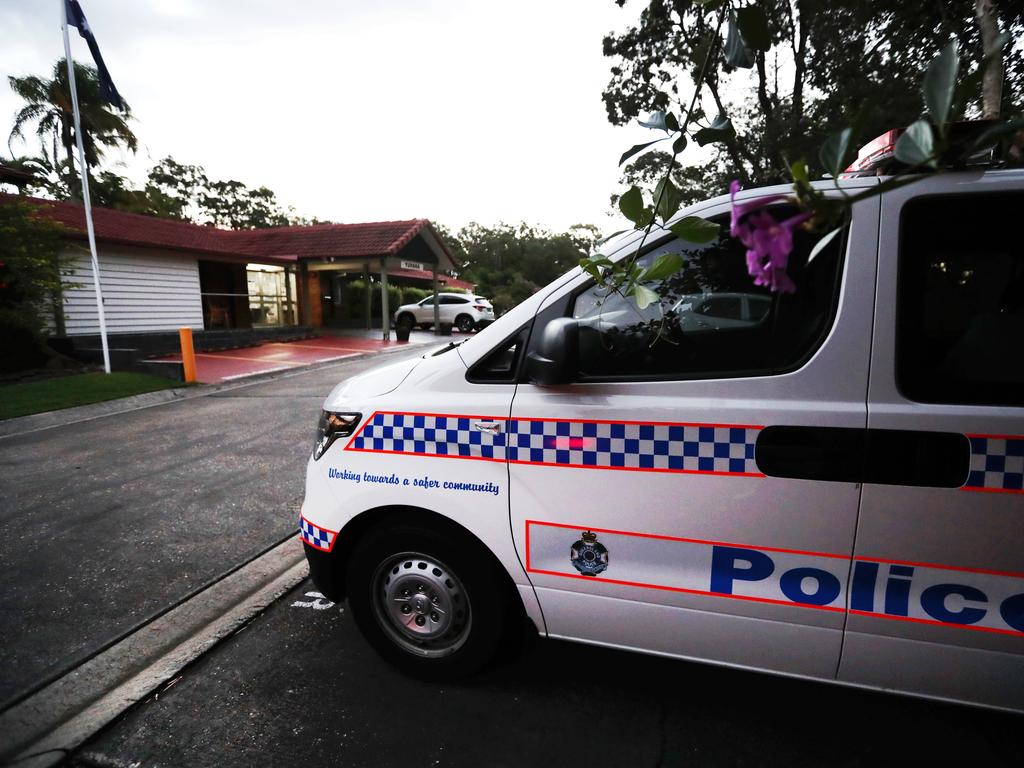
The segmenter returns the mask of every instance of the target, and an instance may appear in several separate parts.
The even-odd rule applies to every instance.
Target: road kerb
[[[300,541],[293,537],[188,600],[0,715],[0,764],[37,767],[54,765],[124,711],[140,701],[192,661],[245,624],[308,575]]]

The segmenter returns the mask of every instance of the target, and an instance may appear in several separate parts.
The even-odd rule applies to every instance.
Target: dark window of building
[[[1024,335],[1024,246],[1013,225],[1024,209],[1024,192],[979,195],[928,197],[912,200],[902,209],[897,312],[897,384],[907,398],[924,402],[1003,405],[1024,405],[1024,356],[1021,352]]]
[[[198,265],[201,297],[205,329],[219,329],[252,328],[252,321],[246,270],[246,265],[199,260]]]
[[[808,263],[808,257],[818,236],[796,230],[788,272],[797,289],[793,294],[775,294],[755,285],[747,270],[744,245],[728,236],[728,220],[721,220],[723,236],[711,244],[700,246],[673,238],[641,257],[638,263],[648,267],[661,253],[678,252],[686,261],[682,270],[663,280],[646,284],[661,299],[640,311],[635,301],[593,286],[576,296],[572,315],[579,320],[581,379],[691,379],[748,376],[785,372],[799,367],[821,343],[833,320],[838,299],[845,242],[837,237]],[[794,214],[795,210],[781,205],[770,210],[781,220]]]

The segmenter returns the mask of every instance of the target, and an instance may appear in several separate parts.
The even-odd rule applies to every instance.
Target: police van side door
[[[841,647],[846,585],[860,493],[855,482],[764,476],[755,455],[763,428],[774,425],[864,429],[871,305],[877,235],[877,201],[860,203],[849,238],[826,249],[805,267],[811,244],[800,232],[792,266],[799,292],[780,298],[755,287],[746,271],[743,249],[726,237],[708,247],[670,241],[642,258],[648,263],[661,252],[683,252],[688,264],[676,278],[650,285],[662,299],[653,312],[603,294],[581,277],[570,292],[550,297],[538,314],[529,346],[534,350],[546,321],[573,316],[580,322],[581,375],[576,382],[553,387],[521,382],[514,396],[506,441],[510,480],[511,525],[516,547],[539,596],[550,635],[616,646],[827,678],[834,677]],[[750,306],[769,306],[759,317],[716,319],[704,313],[709,296],[755,294]],[[652,337],[641,329],[651,320],[663,330]],[[726,214],[722,204],[702,215]],[[629,345],[639,335],[649,347]]]
[[[868,457],[876,475],[865,483],[857,535],[849,620],[839,677],[846,681],[1024,710],[1024,354],[1024,245],[1008,223],[1024,211],[1024,192],[1020,175],[990,174],[982,180],[974,173],[932,178],[887,195],[883,207],[869,402],[869,434],[878,436],[883,454]],[[884,455],[886,443],[896,438],[909,446],[899,455]]]

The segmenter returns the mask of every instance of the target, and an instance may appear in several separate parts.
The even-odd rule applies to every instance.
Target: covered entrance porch
[[[299,257],[299,291],[303,324],[320,326],[373,328],[379,321],[382,341],[390,341],[391,315],[403,301],[403,288],[407,298],[415,288],[428,289],[433,294],[457,284],[468,285],[449,276],[458,266],[437,237],[426,220],[420,220],[415,230],[382,253],[325,255],[317,258]],[[434,332],[440,334],[439,307],[434,305]]]

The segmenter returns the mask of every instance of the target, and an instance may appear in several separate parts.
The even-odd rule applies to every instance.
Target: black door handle
[[[760,430],[755,447],[755,460],[760,471],[769,476],[841,482],[862,482],[892,485],[957,488],[966,483],[970,465],[970,443],[966,436],[958,433],[898,430],[789,426],[770,426]]]

